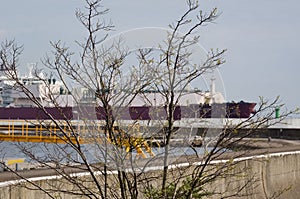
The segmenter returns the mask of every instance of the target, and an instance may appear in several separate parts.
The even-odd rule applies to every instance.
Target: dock
[[[45,121],[41,122],[36,120],[0,120],[0,140],[6,141],[29,142],[63,143],[70,142],[78,142],[78,138],[80,143],[87,143],[87,138],[94,132],[99,134],[99,132],[103,131],[104,122],[100,120],[90,121],[88,124],[83,121],[72,120],[70,124],[78,136],[73,136],[69,126],[65,121],[59,121],[60,127],[55,126],[51,121]],[[215,118],[190,118],[174,121],[174,128],[206,129],[216,129],[233,128],[241,122],[247,122],[247,119]],[[266,124],[268,127],[260,126],[262,137],[287,138],[291,138],[300,139],[300,118],[287,118],[281,121],[271,120],[274,125]],[[149,121],[141,121],[135,122],[137,127],[133,127],[138,131],[143,131],[138,128],[161,128],[163,121],[153,120]],[[133,120],[122,120],[117,123],[120,127],[132,128]],[[61,128],[64,130],[65,134],[60,133]],[[245,129],[252,127],[250,126],[246,126]],[[88,126],[92,126],[92,129]]]

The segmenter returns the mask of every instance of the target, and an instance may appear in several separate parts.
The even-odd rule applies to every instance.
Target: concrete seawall
[[[221,198],[231,194],[237,190],[240,186],[245,186],[248,188],[238,193],[241,195],[245,195],[241,198],[261,199],[264,198],[268,199],[277,196],[281,199],[297,199],[300,195],[300,151],[276,153],[266,155],[262,155],[251,158],[242,158],[240,162],[235,167],[231,172],[239,174],[235,177],[232,177],[220,179],[218,181],[211,184],[212,190],[221,193],[218,197],[214,196],[211,198]],[[246,182],[250,182],[248,186]]]
[[[241,186],[250,181],[251,182],[244,191],[238,192],[242,195],[246,195],[242,198],[270,198],[275,195],[278,195],[282,192],[279,198],[286,199],[294,199],[299,198],[300,194],[300,151],[290,151],[292,152],[271,153],[271,154],[246,157],[235,159],[238,163],[230,172],[239,174],[238,176],[219,179],[206,187],[209,190],[222,193],[211,198],[221,198],[229,195],[236,191]],[[16,185],[16,181],[6,182],[0,183],[0,199],[30,199],[34,198],[43,199],[50,198],[45,193],[35,190],[29,190],[25,188],[27,186],[32,187],[29,182],[23,182]],[[57,177],[53,176],[52,177],[38,178],[30,179],[45,189],[50,188],[50,185],[56,184],[57,186],[61,186],[70,190],[74,189],[73,185],[57,180]],[[75,198],[79,197],[71,197],[67,195],[56,196],[60,198],[64,199]],[[213,163],[218,165],[218,160]],[[80,176],[85,178],[88,176]]]

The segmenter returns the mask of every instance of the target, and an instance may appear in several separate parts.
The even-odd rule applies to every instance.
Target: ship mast
[[[210,93],[211,103],[214,103],[215,99],[214,101],[214,96],[216,92],[215,89],[215,82],[216,78],[214,76],[211,78]]]

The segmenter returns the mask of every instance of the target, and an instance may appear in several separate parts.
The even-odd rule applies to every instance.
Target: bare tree
[[[40,75],[40,69],[35,69],[33,76],[43,83],[44,92],[43,97],[38,97],[18,75],[18,59],[24,49],[13,41],[3,42],[1,48],[1,62],[8,78],[14,81],[14,89],[26,95],[31,102],[43,112],[47,117],[39,120],[39,125],[50,135],[54,134],[63,144],[56,144],[18,145],[26,156],[38,163],[60,177],[56,182],[44,187],[35,182],[29,181],[28,189],[36,189],[42,191],[51,198],[55,198],[57,193],[76,197],[99,198],[199,198],[219,193],[207,189],[207,185],[221,178],[232,175],[237,177],[237,173],[230,173],[237,162],[227,161],[216,166],[211,165],[212,161],[224,156],[228,150],[256,132],[262,127],[276,123],[292,112],[283,113],[279,119],[273,120],[274,107],[278,105],[278,100],[267,104],[263,99],[257,110],[257,113],[235,125],[228,124],[207,137],[205,133],[201,135],[206,145],[207,139],[210,143],[210,150],[203,146],[204,153],[200,154],[195,150],[194,156],[184,156],[180,158],[170,159],[173,139],[179,132],[175,121],[179,119],[176,112],[180,107],[180,101],[191,83],[202,75],[214,70],[225,62],[223,56],[226,50],[211,50],[205,59],[199,64],[191,64],[192,47],[199,43],[199,30],[205,25],[214,21],[218,17],[217,8],[205,14],[200,9],[197,1],[187,0],[187,10],[175,23],[170,25],[170,30],[164,44],[158,44],[158,56],[150,49],[141,49],[135,54],[139,64],[128,70],[128,66],[124,66],[125,60],[130,53],[123,45],[122,40],[116,40],[110,45],[105,45],[108,34],[114,27],[112,23],[103,19],[108,10],[102,7],[102,0],[87,0],[85,10],[78,10],[75,15],[88,33],[83,42],[77,42],[82,51],[78,54],[74,53],[61,41],[51,43],[53,54],[44,58],[43,63],[52,73],[47,77]],[[154,107],[154,115],[152,119],[156,119],[156,123],[148,119],[141,121],[143,112],[137,112],[136,117],[124,122],[124,118],[131,107],[132,101],[142,99]],[[161,140],[164,152],[158,152],[155,157],[145,138],[153,139],[158,136]],[[59,100],[62,93],[67,93],[74,103],[76,108],[68,112]],[[157,106],[146,92],[150,90],[155,90],[155,93],[163,99],[162,106]],[[51,80],[54,76],[62,82],[60,94],[53,90]],[[236,196],[253,181],[250,180],[225,196]],[[186,162],[186,166],[178,168],[173,168],[171,163]],[[54,107],[59,116],[59,121],[46,105]],[[162,171],[147,171],[153,165],[162,167]],[[74,85],[81,88],[84,92],[74,92]],[[20,178],[27,179],[21,172],[15,172]],[[88,175],[74,177],[74,173],[84,173]],[[36,147],[43,152],[42,156],[36,154]],[[139,158],[143,153],[147,159]],[[77,114],[77,121],[71,118]],[[199,161],[202,164],[192,164]],[[91,156],[90,151],[96,152]],[[202,120],[200,115],[197,121]],[[66,188],[73,185],[72,189]],[[233,157],[239,157],[241,153]],[[61,185],[67,183],[66,187]],[[92,150],[87,149],[92,146]],[[143,150],[149,154],[144,154]]]

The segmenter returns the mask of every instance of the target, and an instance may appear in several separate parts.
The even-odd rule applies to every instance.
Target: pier
[[[102,120],[95,120],[87,122],[76,120],[71,120],[69,125],[64,121],[60,121],[57,123],[61,126],[54,125],[52,121],[24,120],[0,120],[0,140],[4,141],[21,142],[36,142],[55,143],[78,142],[81,144],[88,143],[91,136],[94,133],[104,132],[103,128],[104,124]],[[197,118],[191,118],[174,121],[174,128],[208,129],[214,129],[233,128],[240,123],[247,121],[247,119],[203,118],[205,119]],[[261,137],[285,138],[298,139],[300,138],[300,118],[288,118],[266,128],[261,127]],[[153,120],[149,121],[138,121],[133,128],[134,121],[130,120],[123,120],[116,123],[122,127],[129,129],[129,134],[135,131],[134,133],[141,133],[139,127],[143,127],[158,128],[162,127],[162,121]],[[64,134],[60,133],[63,129]],[[74,131],[77,135],[75,138]]]

